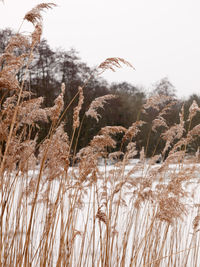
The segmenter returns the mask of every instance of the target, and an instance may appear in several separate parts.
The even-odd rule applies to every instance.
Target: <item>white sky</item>
[[[48,1],[26,0],[4,0],[4,4],[0,3],[0,28],[10,27],[15,30],[19,29],[24,14],[37,4],[43,2],[54,2],[59,6],[44,13],[44,28],[43,37],[47,39],[51,47],[61,47],[67,50],[74,48],[78,51],[81,59],[91,67],[98,65],[108,57],[121,57],[132,63],[137,71],[125,67],[114,73],[108,71],[103,77],[112,82],[126,81],[136,85],[143,86],[147,89],[151,88],[153,84],[162,78],[168,77],[177,90],[178,97],[187,96],[191,94],[200,92],[200,0],[97,0],[56,0]],[[31,29],[26,23],[21,30],[26,31]]]

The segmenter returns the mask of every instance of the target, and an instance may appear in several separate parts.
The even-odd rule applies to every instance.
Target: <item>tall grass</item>
[[[148,160],[145,156],[145,148],[137,152],[136,145],[132,140],[137,136],[144,122],[139,120],[133,123],[130,128],[110,126],[104,127],[91,141],[88,146],[77,152],[71,150],[72,142],[77,142],[81,130],[82,120],[90,116],[99,121],[98,108],[116,96],[110,95],[94,99],[83,118],[78,117],[84,100],[84,88],[87,82],[77,89],[77,94],[64,110],[64,102],[65,84],[61,85],[60,95],[55,99],[55,106],[48,108],[41,108],[43,98],[34,98],[26,88],[26,76],[42,31],[41,11],[47,8],[51,8],[53,3],[39,5],[26,14],[24,19],[32,23],[35,29],[29,37],[19,33],[11,39],[0,59],[3,68],[0,74],[0,89],[6,93],[1,100],[0,126],[1,160],[0,173],[1,177],[0,190],[0,262],[1,266],[139,266],[199,266],[199,231],[200,207],[198,202],[199,174],[198,153],[190,159],[186,158],[187,147],[199,133],[199,125],[185,132],[183,110],[180,114],[180,123],[169,129],[164,117],[174,102],[167,96],[156,96],[149,98],[142,111],[147,113],[149,108],[158,110],[161,105],[164,107],[152,124],[152,130],[156,131],[161,126],[165,127],[162,137],[166,142],[163,155],[170,149],[170,153],[163,163],[156,165],[157,155]],[[64,129],[62,118],[75,98],[79,98],[78,104],[74,111],[73,134],[70,140]],[[38,121],[51,122],[51,128],[44,141],[38,144],[36,130]],[[120,58],[109,58],[99,66],[100,72],[120,66],[124,64],[131,66],[128,62]],[[114,136],[119,133],[123,134],[121,150],[109,153],[107,148],[115,148],[116,144]],[[190,109],[189,118],[190,123],[200,109],[194,101]],[[24,77],[21,83],[16,79],[17,71],[25,68]],[[100,166],[98,161],[104,157],[104,163]],[[139,152],[140,159],[133,161]],[[20,56],[16,53],[16,49],[20,49]],[[36,157],[36,149],[39,153]],[[113,165],[108,164],[112,160]]]

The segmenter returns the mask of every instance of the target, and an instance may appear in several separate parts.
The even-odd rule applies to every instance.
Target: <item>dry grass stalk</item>
[[[166,130],[161,136],[166,142],[165,147],[163,151],[163,156],[166,152],[172,145],[175,140],[180,140],[182,137],[185,131],[184,124],[183,115],[184,117],[184,110],[182,106],[181,113],[179,114],[180,122],[178,125],[173,125],[175,126],[170,127],[170,129]]]
[[[79,117],[80,111],[82,107],[84,101],[83,88],[79,86],[78,90],[79,92],[79,98],[78,105],[74,108],[73,121],[73,127],[74,129],[78,128],[80,124],[80,120]]]
[[[42,145],[40,147],[40,151],[39,158],[40,162],[45,155],[46,160],[45,167],[45,172],[47,176],[46,178],[46,182],[51,181],[54,179],[59,179],[60,176],[63,172],[63,170],[68,170],[69,164],[69,139],[67,134],[64,130],[64,125],[62,124],[54,131],[56,132],[52,135],[51,139],[46,139]],[[48,147],[48,151],[46,152],[47,147]]]
[[[108,58],[103,62],[100,64],[98,68],[102,70],[102,72],[103,72],[110,69],[111,70],[114,72],[115,72],[115,68],[121,68],[121,63],[125,65],[134,69],[134,68],[131,63],[130,63],[122,58],[116,57],[112,57],[114,58]]]
[[[119,126],[105,126],[91,141],[88,146],[79,151],[76,156],[79,161],[77,167],[70,168],[69,163],[71,141],[64,129],[64,124],[59,124],[59,120],[64,104],[63,100],[65,88],[64,83],[61,88],[61,94],[56,98],[54,107],[41,109],[43,98],[31,99],[32,95],[24,90],[24,84],[20,87],[15,75],[27,62],[32,60],[32,54],[28,56],[24,50],[32,48],[40,41],[41,29],[41,11],[52,7],[55,4],[41,4],[26,14],[25,19],[33,23],[35,27],[34,33],[28,38],[18,35],[19,38],[12,38],[4,53],[0,58],[0,63],[5,62],[0,78],[0,88],[14,91],[12,95],[3,102],[0,117],[0,142],[9,142],[6,152],[1,152],[1,184],[0,199],[1,204],[0,217],[0,245],[1,265],[6,266],[50,266],[54,263],[58,266],[66,265],[73,266],[96,266],[100,265],[105,266],[140,266],[161,265],[161,259],[165,259],[164,266],[186,266],[190,258],[192,266],[198,266],[199,255],[198,248],[199,242],[197,236],[199,221],[199,207],[193,222],[187,225],[178,220],[185,215],[188,206],[184,203],[191,195],[186,189],[186,184],[191,182],[199,171],[198,166],[185,168],[184,164],[176,165],[176,169],[171,168],[168,163],[183,162],[186,152],[185,147],[199,135],[199,125],[188,131],[187,136],[183,138],[184,130],[184,118],[183,107],[180,115],[180,123],[168,129],[164,117],[172,105],[172,101],[159,111],[161,107],[171,100],[167,97],[156,96],[150,99],[144,107],[146,113],[149,107],[161,112],[153,122],[153,131],[164,125],[167,129],[162,136],[166,143],[163,151],[171,150],[165,162],[158,166],[154,166],[157,156],[146,162],[144,150],[137,151],[135,142],[130,142],[138,133],[144,122],[140,121],[134,122],[129,129]],[[35,156],[37,136],[31,137],[38,120],[47,122],[47,118],[53,121],[53,127],[48,137],[39,146],[39,157]],[[99,116],[97,109],[103,107],[107,100],[115,98],[112,94],[95,99],[92,103],[86,115],[95,118],[98,122]],[[130,66],[129,63],[120,58],[110,58],[100,65],[102,71],[109,69],[114,70],[124,64]],[[108,154],[108,147],[114,149],[116,145],[114,135],[120,135],[124,133],[123,141],[130,141],[124,151],[116,151]],[[83,102],[83,92],[80,86],[78,106],[74,110],[74,118],[73,125],[74,131],[79,125],[80,112]],[[119,160],[120,156],[124,159],[113,167],[106,166],[99,168],[98,163],[99,156]],[[189,243],[194,244],[195,252],[191,255],[190,248],[185,261],[184,256],[179,255],[182,247],[187,247]],[[200,109],[195,102],[190,107],[189,118],[190,122]],[[139,151],[141,163],[126,166],[128,160],[137,156]],[[22,56],[18,57],[14,53],[18,48],[24,51]],[[191,240],[189,232],[192,226],[195,233]],[[183,226],[186,239],[182,238]],[[169,255],[177,254],[175,259]],[[95,219],[99,220],[98,228]],[[39,164],[36,168],[36,159]]]
[[[170,197],[164,196],[160,199],[159,204],[159,209],[157,215],[156,215],[159,220],[164,221],[170,224],[172,224],[176,222],[176,219],[181,219],[183,215],[186,211],[185,206],[181,203],[179,202],[177,198],[173,197]]]
[[[30,22],[35,25],[36,23],[41,22],[42,18],[41,11],[44,11],[46,9],[50,9],[56,6],[56,4],[54,3],[42,3],[40,4],[39,4],[28,12],[26,14],[24,17],[24,20],[26,20]]]
[[[40,43],[42,32],[42,24],[43,23],[39,22],[35,25],[35,28],[31,36],[32,40],[31,47],[33,47],[37,44]]]
[[[55,104],[54,106],[50,108],[46,108],[45,110],[47,114],[50,118],[54,125],[55,125],[59,118],[64,107],[64,97],[65,89],[65,85],[66,84],[62,83],[61,88],[61,92],[57,98],[56,98],[54,102]]]
[[[163,127],[168,129],[168,126],[165,119],[163,117],[159,117],[159,118],[154,119],[152,123],[152,131],[154,132],[158,131],[156,129],[162,126]]]
[[[200,220],[200,209],[199,205],[194,205],[198,208],[197,213],[197,214],[193,220],[193,228],[195,232],[199,229],[196,228],[198,228]]]
[[[115,148],[116,144],[116,141],[113,139],[108,135],[98,135],[96,136],[91,140],[90,145],[92,147],[97,151],[103,151],[106,149],[104,148],[110,147]]]
[[[160,110],[160,106],[165,105],[166,102],[171,101],[172,101],[172,98],[169,96],[157,94],[155,95],[154,95],[148,98],[146,102],[143,106],[143,108],[142,112],[144,113],[148,112],[146,111],[151,108],[156,110],[158,111]]]
[[[13,90],[20,90],[20,86],[18,80],[16,79],[16,75],[19,71],[26,63],[29,56],[26,51],[30,48],[30,43],[28,38],[20,34],[11,37],[11,38],[8,44],[5,49],[5,52],[1,55],[0,60],[1,64],[3,64],[3,68],[0,73],[0,89]],[[20,49],[23,53],[19,56],[17,56],[15,52],[16,49]]]
[[[200,109],[198,105],[194,99],[193,102],[190,107],[189,110],[188,122],[189,121],[191,121],[193,117],[198,113],[196,112],[200,112]]]
[[[104,211],[103,212],[101,207],[99,207],[96,215],[96,218],[100,220],[98,221],[102,221],[106,226],[108,222],[107,217]]]
[[[128,140],[130,140],[131,142],[132,138],[136,137],[136,136],[140,131],[139,127],[140,128],[143,124],[144,126],[145,122],[140,120],[141,121],[137,121],[132,124],[127,130],[125,133],[124,138],[123,136],[123,141]]]
[[[94,100],[92,102],[90,105],[90,106],[87,112],[86,113],[87,118],[89,116],[93,118],[98,122],[100,117],[102,117],[97,113],[97,109],[102,108],[103,108],[105,103],[109,100],[116,98],[116,96],[114,95],[108,94],[110,95],[101,96],[103,97],[98,97]]]
[[[24,125],[25,124],[29,125],[33,125],[34,123],[39,121],[48,122],[47,114],[44,109],[41,108],[41,106],[43,102],[43,97],[39,97],[37,98],[23,101],[18,111],[19,127]]]
[[[107,127],[103,127],[100,131],[100,134],[105,135],[114,135],[118,133],[122,133],[126,132],[126,128],[125,128],[121,126],[105,126]]]
[[[29,38],[19,33],[11,37],[11,39],[10,39],[8,44],[5,49],[5,53],[9,53],[14,55],[15,49],[19,49],[19,48],[23,50],[23,51],[27,49],[28,48],[30,48],[30,43]]]
[[[145,153],[144,148],[143,146],[140,152],[140,162],[143,162],[145,158]]]

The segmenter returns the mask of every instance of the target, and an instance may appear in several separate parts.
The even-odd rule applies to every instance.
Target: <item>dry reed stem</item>
[[[102,73],[107,70],[113,70],[111,71],[115,72],[115,68],[121,68],[121,63],[125,65],[134,69],[134,68],[131,63],[130,63],[122,58],[116,57],[112,57],[114,58],[108,58],[103,62],[100,64],[98,68],[102,70],[102,72],[100,73]]]
[[[83,92],[83,88],[81,87],[78,88],[79,94],[79,98],[78,105],[74,108],[73,121],[73,128],[75,129],[79,127],[80,123],[80,121],[79,117],[80,111],[82,107],[84,100]]]
[[[28,12],[26,14],[24,17],[24,20],[26,20],[30,22],[35,25],[35,24],[39,22],[40,23],[42,19],[41,11],[44,11],[46,9],[50,9],[56,6],[56,4],[54,3],[43,3],[39,4]]]
[[[101,96],[103,97],[98,97],[94,100],[92,102],[90,105],[90,106],[87,112],[85,113],[87,117],[89,116],[93,118],[98,122],[100,117],[102,117],[97,113],[97,109],[102,108],[103,108],[105,103],[109,100],[116,98],[116,96],[114,95],[108,94],[110,95]]]
[[[196,168],[186,169],[181,163],[176,170],[170,170],[169,163],[176,159],[183,160],[186,152],[186,146],[196,138],[199,134],[199,126],[191,127],[192,120],[200,109],[195,102],[191,105],[189,112],[189,127],[186,137],[183,138],[184,131],[183,108],[180,117],[180,123],[169,128],[164,118],[171,104],[164,107],[153,122],[152,129],[157,131],[158,127],[163,126],[167,129],[162,136],[166,143],[164,150],[172,149],[165,162],[157,168],[152,168],[158,156],[153,157],[148,163],[148,168],[145,167],[145,160],[144,149],[140,151],[141,163],[137,164],[127,171],[126,167],[130,159],[134,158],[138,153],[136,143],[132,142],[132,138],[138,134],[144,122],[140,121],[135,122],[128,130],[119,126],[105,126],[91,141],[88,146],[75,155],[80,161],[77,167],[69,174],[69,160],[71,145],[75,138],[75,131],[80,125],[79,117],[83,102],[83,86],[79,90],[66,109],[63,111],[64,84],[61,93],[55,101],[53,108],[41,109],[42,98],[25,100],[28,95],[24,91],[24,81],[21,87],[15,80],[14,75],[25,63],[27,67],[26,72],[32,59],[32,48],[40,41],[41,31],[41,10],[52,8],[53,4],[40,4],[30,12],[26,14],[25,18],[36,26],[29,45],[31,52],[27,62],[27,54],[19,58],[13,56],[12,52],[17,46],[23,49],[29,44],[19,35],[19,40],[13,38],[8,46],[5,54],[0,58],[0,62],[5,60],[8,66],[4,69],[0,82],[0,88],[6,86],[8,90],[16,91],[16,94],[4,101],[2,113],[0,117],[5,128],[0,130],[0,137],[8,142],[1,163],[1,215],[0,219],[1,249],[1,264],[7,266],[11,264],[28,266],[51,265],[55,262],[57,266],[67,265],[72,266],[77,264],[81,266],[97,265],[108,266],[112,265],[121,266],[143,266],[154,265],[159,266],[164,258],[168,258],[167,262],[169,266],[186,266],[189,257],[193,256],[193,263],[198,263],[198,241],[196,237],[198,232],[199,216],[198,212],[191,225],[194,231],[192,238],[187,237],[187,241],[181,241],[181,222],[177,225],[172,225],[183,217],[187,207],[182,201],[187,199],[187,193],[184,187],[195,176]],[[34,166],[32,155],[36,146],[36,139],[31,139],[32,130],[37,120],[47,121],[47,114],[52,121],[52,127],[44,142],[39,145],[40,149],[39,159],[40,167],[37,177],[29,178],[30,160]],[[74,116],[73,125],[74,133],[70,141],[64,130],[64,125],[60,123],[68,108],[79,94],[78,106],[74,110]],[[99,116],[97,109],[103,107],[107,100],[114,99],[113,94],[93,100],[86,115],[95,118],[98,122]],[[123,155],[123,160],[115,165],[111,172],[105,165],[105,172],[101,173],[98,164],[98,156],[105,156],[112,159],[119,159]],[[103,71],[120,67],[121,63],[130,66],[128,62],[120,58],[110,58],[99,66]],[[123,141],[130,141],[123,151],[108,153],[107,148],[115,148],[116,142],[113,136],[124,133]],[[150,107],[159,111],[160,105],[168,103],[169,98],[159,99],[155,98],[146,102],[145,113]],[[38,234],[39,242],[34,239],[38,225],[37,213],[42,206],[46,218],[40,222],[41,230]],[[171,255],[177,255],[186,250],[180,250],[183,242],[191,244],[185,259],[180,258],[173,260]],[[14,205],[18,183],[23,187],[18,196],[16,209]],[[85,223],[78,225],[79,214],[84,214]],[[13,179],[13,167],[20,158],[18,169]],[[121,216],[126,219],[126,223],[120,228]],[[87,208],[84,202],[88,197],[89,193],[89,203]],[[54,192],[54,185],[58,183],[58,191]],[[82,239],[80,245],[76,242],[80,235]],[[126,196],[131,196],[128,206]],[[131,255],[129,255],[129,243],[131,248]],[[194,254],[189,252],[195,247]],[[86,214],[80,208],[87,209]],[[79,258],[75,259],[78,250]],[[163,257],[164,251],[168,256]],[[20,134],[16,133],[21,128]],[[83,226],[80,231],[78,226]],[[181,146],[185,146],[182,152]]]

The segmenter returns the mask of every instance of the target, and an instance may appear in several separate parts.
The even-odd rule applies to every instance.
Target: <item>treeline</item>
[[[134,139],[139,152],[143,147],[147,156],[151,156],[155,154],[159,154],[164,148],[164,141],[162,137],[162,133],[166,126],[160,126],[154,131],[155,118],[159,118],[159,112],[166,109],[164,116],[167,126],[169,127],[175,124],[179,124],[181,109],[184,103],[184,110],[183,115],[186,122],[185,127],[185,134],[187,133],[188,127],[192,127],[200,123],[200,116],[195,116],[189,125],[187,121],[189,109],[194,100],[200,105],[200,96],[192,95],[185,100],[177,99],[176,93],[175,89],[168,79],[164,78],[156,84],[153,90],[148,95],[144,90],[126,82],[109,84],[98,76],[96,70],[89,67],[85,63],[81,61],[75,50],[66,51],[61,49],[53,50],[46,40],[42,40],[35,51],[33,60],[30,66],[27,79],[26,86],[36,97],[44,97],[43,107],[53,106],[55,98],[59,95],[60,91],[61,83],[65,83],[66,89],[64,99],[66,112],[62,118],[65,122],[65,130],[71,138],[73,131],[73,111],[78,102],[78,98],[71,103],[72,100],[77,93],[79,86],[84,86],[84,101],[82,109],[80,113],[81,125],[81,129],[76,134],[78,138],[78,143],[72,145],[72,150],[76,145],[78,150],[87,145],[93,137],[99,132],[101,128],[107,125],[111,126],[118,125],[128,128],[135,122],[141,120],[146,122],[141,126],[141,130],[135,141]],[[118,97],[109,101],[109,104],[106,104],[104,109],[99,111],[101,117],[98,123],[94,118],[86,117],[84,115],[92,101],[96,98],[108,94],[116,94]],[[157,108],[150,108],[144,113],[143,106],[147,99],[155,95],[160,95],[170,97]],[[10,29],[0,30],[0,54],[2,54],[9,40],[13,33]],[[42,141],[48,133],[51,125],[43,122],[39,122],[38,133],[38,142]],[[195,151],[200,144],[200,139],[198,138],[188,148],[189,152]],[[6,90],[1,90],[0,94],[1,98],[1,106],[10,92]],[[18,80],[21,81],[26,72],[23,68],[17,75]],[[120,140],[118,143],[118,149],[124,150]],[[16,47],[16,51],[20,56],[20,51]],[[120,135],[115,138],[121,140]],[[2,62],[0,70],[4,67]],[[169,110],[165,108],[169,105]]]

